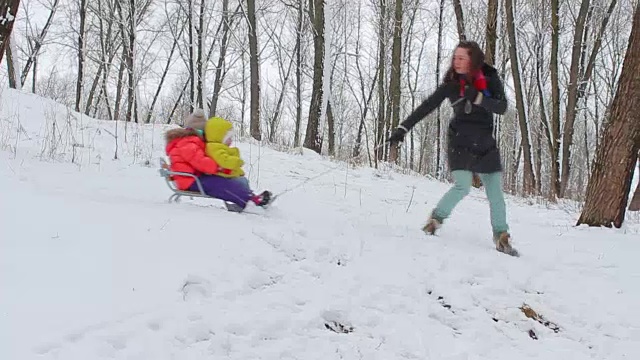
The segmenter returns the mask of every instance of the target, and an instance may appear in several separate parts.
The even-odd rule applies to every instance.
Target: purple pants
[[[248,202],[252,198],[253,194],[250,188],[248,180],[244,177],[234,178],[229,178],[213,175],[201,175],[199,178],[205,193],[210,196],[227,202],[231,202],[245,208]],[[198,186],[195,181],[187,190],[192,191],[199,192]]]

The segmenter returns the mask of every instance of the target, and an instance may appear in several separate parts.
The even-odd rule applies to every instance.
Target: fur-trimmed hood
[[[196,130],[189,128],[175,128],[177,129],[172,129],[167,131],[165,134],[165,139],[167,144],[174,140],[191,136],[199,136],[198,132],[196,132]]]

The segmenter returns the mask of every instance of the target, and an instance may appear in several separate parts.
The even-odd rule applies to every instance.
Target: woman
[[[170,159],[170,171],[189,173],[197,176],[205,193],[210,196],[224,201],[230,211],[241,212],[246,208],[248,202],[252,202],[259,206],[265,206],[270,203],[271,194],[267,192],[256,196],[248,186],[248,182],[245,178],[229,179],[218,175],[230,173],[205,153],[206,144],[203,138],[205,124],[207,120],[202,109],[198,109],[185,120],[184,128],[171,129],[165,133],[166,146],[165,150]],[[172,177],[178,189],[189,191],[200,192],[198,185],[193,177],[176,175]]]
[[[423,229],[427,233],[433,235],[457,205],[470,191],[472,183],[473,173],[479,174],[486,191],[489,202],[494,243],[498,251],[517,256],[517,251],[511,247],[509,229],[506,220],[506,209],[502,186],[502,164],[497,144],[493,136],[493,114],[504,114],[507,108],[507,104],[502,83],[495,69],[484,62],[484,54],[476,42],[465,41],[458,44],[454,52],[451,66],[445,75],[443,83],[393,131],[388,141],[396,144],[403,141],[405,135],[418,122],[438,107],[447,97],[452,104],[454,116],[450,123],[448,131],[448,160],[454,181],[454,185],[439,201]]]

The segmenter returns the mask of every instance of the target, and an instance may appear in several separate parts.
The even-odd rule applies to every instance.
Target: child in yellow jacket
[[[219,170],[214,176],[228,178],[218,180],[224,180],[221,186],[226,182],[234,183],[234,186],[240,186],[245,188],[248,195],[248,199],[260,206],[266,206],[271,202],[272,198],[271,192],[265,191],[258,195],[254,194],[250,188],[248,180],[244,176],[244,172],[242,168],[245,162],[241,159],[239,149],[231,146],[233,138],[233,127],[231,122],[219,117],[213,117],[206,121],[204,128],[204,135],[206,142],[205,153],[217,163]]]
[[[233,135],[233,126],[231,122],[219,117],[212,117],[206,122],[204,131],[206,143],[206,154],[214,160],[222,170],[217,175],[229,178],[235,178],[244,176],[244,172],[242,168],[245,162],[241,159],[239,149],[231,146]]]

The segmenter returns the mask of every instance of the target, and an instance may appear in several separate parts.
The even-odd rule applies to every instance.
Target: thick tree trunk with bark
[[[0,63],[5,53],[5,50],[8,44],[13,27],[19,6],[20,0],[0,0]]]
[[[260,68],[258,46],[256,11],[255,0],[248,0],[247,15],[249,26],[250,73],[250,82],[251,86],[250,93],[250,132],[252,137],[257,140],[262,140],[260,124]]]
[[[319,122],[322,110],[324,64],[325,42],[324,25],[325,21],[324,16],[324,0],[310,0],[309,14],[313,26],[314,52],[314,66],[312,94],[307,127],[304,143],[304,147],[319,153],[321,152],[321,138],[319,135]]]
[[[487,7],[486,39],[485,50],[485,61],[487,64],[494,65],[497,40],[497,24],[498,10],[499,4],[498,0],[488,0]]]
[[[636,6],[632,28],[616,95],[611,106],[610,119],[606,126],[601,144],[597,151],[592,173],[587,188],[585,205],[577,224],[586,224],[592,226],[621,227],[624,219],[634,169],[637,165],[638,151],[640,147],[640,91],[640,21],[640,4]]]

